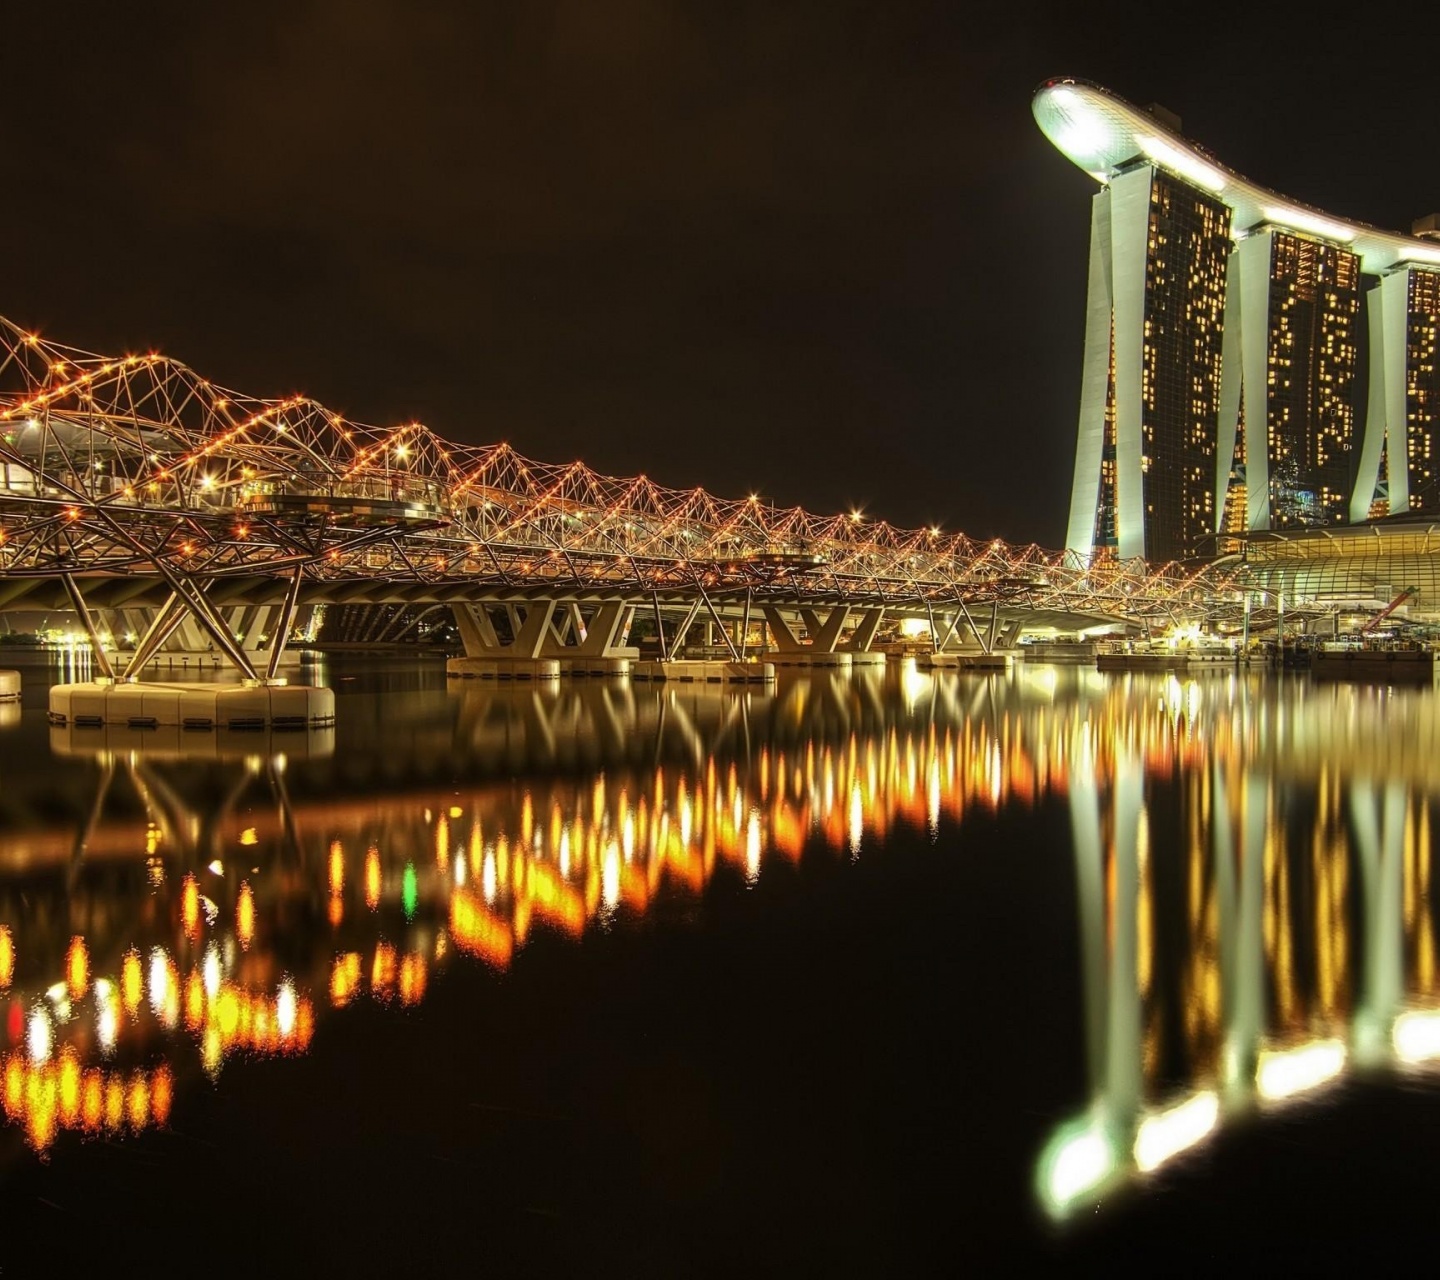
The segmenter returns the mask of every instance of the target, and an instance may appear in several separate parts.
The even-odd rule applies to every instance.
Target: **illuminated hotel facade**
[[[1102,184],[1093,204],[1081,406],[1066,545],[1075,554],[1164,561],[1214,555],[1219,534],[1340,524],[1440,507],[1437,342],[1440,337],[1440,242],[1337,219],[1251,183],[1180,137],[1178,122],[1160,109],[1142,110],[1093,85],[1064,79],[1042,85],[1032,105],[1038,124],[1059,150]],[[1363,435],[1359,420],[1361,324],[1370,345]]]

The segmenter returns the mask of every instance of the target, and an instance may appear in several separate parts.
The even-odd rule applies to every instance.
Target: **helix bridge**
[[[245,676],[261,675],[253,653],[236,638],[235,609],[263,605],[279,610],[268,629],[281,649],[299,608],[321,604],[384,604],[443,609],[546,601],[571,610],[630,605],[668,616],[672,635],[697,619],[716,622],[735,656],[727,625],[758,609],[869,609],[871,619],[926,618],[938,638],[979,606],[1012,617],[1163,627],[1240,615],[1235,565],[1223,561],[1196,567],[1110,560],[1087,565],[1066,553],[931,528],[903,529],[856,512],[822,516],[752,495],[735,499],[598,473],[582,462],[542,464],[505,445],[452,443],[417,421],[382,428],[356,422],[302,395],[267,400],[224,388],[159,352],[105,356],[62,345],[0,318],[0,609],[73,609],[96,646],[104,611],[139,610],[151,652],[183,623],[197,628]]]

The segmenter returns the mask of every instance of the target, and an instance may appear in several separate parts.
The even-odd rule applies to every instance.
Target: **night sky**
[[[1179,6],[1137,5],[1078,4],[634,2],[627,0],[255,0],[235,5],[150,3],[6,6],[2,313],[57,340],[104,352],[160,348],[226,386],[269,397],[301,390],[364,422],[420,420],[457,441],[508,441],[524,454],[721,493],[840,510],[1057,546],[1062,542],[1079,386],[1091,180],[1052,148],[1033,123],[1029,101],[1041,80],[1066,74],[1097,81],[1139,105],[1158,100],[1183,118],[1186,134],[1251,179],[1336,213],[1398,229],[1440,207],[1435,81],[1412,51],[1432,47],[1440,21],[1424,7],[1337,22],[1300,6],[1272,19],[1243,6]]]

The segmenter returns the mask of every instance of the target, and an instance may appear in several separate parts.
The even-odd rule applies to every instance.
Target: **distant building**
[[[1406,265],[1384,275],[1368,296],[1371,382],[1367,412],[1367,427],[1350,514],[1355,521],[1377,515],[1440,511],[1440,361],[1437,357],[1437,342],[1440,338],[1440,270]]]
[[[1407,511],[1440,509],[1440,360],[1440,217],[1416,224],[1414,235],[1383,231],[1323,214],[1249,182],[1179,135],[1179,119],[1156,105],[1142,111],[1095,85],[1065,79],[1044,84],[1033,101],[1036,120],[1055,145],[1101,184],[1092,208],[1085,352],[1067,547],[1086,558],[1102,554],[1159,561],[1213,555],[1232,536],[1248,530],[1327,526]],[[1362,296],[1369,349],[1368,369],[1360,369]],[[1369,382],[1363,437],[1358,428],[1360,395]]]
[[[1231,449],[1244,440],[1247,527],[1282,528],[1338,524],[1348,521],[1355,429],[1361,275],[1358,255],[1342,246],[1273,226],[1261,226],[1239,241],[1232,256],[1226,326],[1232,340],[1227,345],[1225,406],[1220,422],[1220,448]]]
[[[1117,175],[1093,198],[1090,285],[1079,439],[1068,543],[1111,551],[1120,556],[1171,559],[1193,554],[1203,538],[1214,531],[1215,424],[1220,390],[1222,325],[1230,221],[1228,208],[1211,195],[1144,163]]]

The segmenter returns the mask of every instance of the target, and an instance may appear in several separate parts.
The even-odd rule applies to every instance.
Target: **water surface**
[[[1071,1263],[1156,1249],[1234,1261],[1262,1237],[1297,1259],[1371,1258],[1415,1242],[1431,1186],[1428,1136],[1440,1122],[1430,1065],[1440,1054],[1430,837],[1440,741],[1434,693],[1221,672],[1190,680],[1029,666],[1007,676],[790,677],[768,692],[602,682],[510,687],[447,681],[438,665],[338,663],[316,671],[338,691],[335,731],[276,735],[50,729],[43,714],[45,673],[29,666],[25,707],[0,712],[0,974],[3,985],[3,1256],[141,1260],[163,1271],[190,1242],[224,1256],[364,1271],[430,1263],[529,1272],[940,1268],[1028,1257]]]

